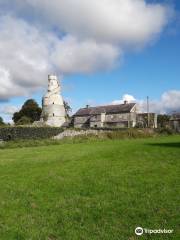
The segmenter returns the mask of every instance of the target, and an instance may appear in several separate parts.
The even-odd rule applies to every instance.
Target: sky
[[[160,113],[180,112],[180,1],[176,0],[103,0],[99,1],[93,0],[0,0],[0,114],[6,122],[11,122],[12,114],[19,109],[27,98],[34,98],[41,105],[41,99],[47,88],[48,74],[57,74],[62,86],[62,95],[72,108],[74,113],[78,108],[88,105],[92,106],[108,104],[118,104],[126,100],[130,102],[137,102],[141,111],[146,111],[146,97],[149,96],[150,102],[150,111]]]

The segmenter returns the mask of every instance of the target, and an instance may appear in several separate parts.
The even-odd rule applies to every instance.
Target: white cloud
[[[43,35],[35,28],[21,20],[15,19],[9,16],[5,16],[0,18],[0,79],[1,84],[0,93],[0,99],[7,98],[13,96],[24,95],[40,86],[43,82],[47,75],[50,69],[48,61],[47,61],[49,53],[48,52],[48,47]]]
[[[136,98],[135,100],[134,96],[128,94],[124,94],[122,98],[123,99],[118,100],[114,100],[111,104],[115,105],[118,104],[123,104],[125,100],[126,101],[130,103],[132,103],[136,102]]]
[[[108,44],[97,44],[94,40],[79,41],[74,37],[68,35],[58,42],[51,56],[52,61],[61,72],[66,73],[89,73],[98,70],[113,68],[116,64],[117,60],[120,55],[120,50],[113,46]]]
[[[166,108],[167,109],[172,110],[170,109],[175,110],[180,110],[180,91],[175,90],[171,90],[173,91],[166,92],[163,94],[161,100],[163,104]]]
[[[174,112],[174,111],[179,112],[180,112],[180,91],[175,90],[171,90],[162,94],[162,95],[159,101],[158,100],[150,99],[149,102],[149,106],[150,112],[154,112],[160,114],[168,114]],[[138,110],[141,112],[147,112],[147,101],[146,99],[144,100],[137,99],[133,96],[128,94],[124,94],[122,99],[113,101],[112,102],[111,104],[121,104],[126,100],[129,102],[136,102],[138,106]]]
[[[112,46],[107,44],[97,44],[95,41],[91,40],[80,42],[74,37],[70,36],[66,36],[60,39],[54,34],[50,32],[42,32],[36,28],[21,20],[7,16],[0,18],[0,49],[1,53],[0,56],[0,83],[1,81],[0,96],[1,99],[6,99],[13,96],[25,95],[43,86],[47,83],[47,75],[52,72],[65,73],[86,73],[101,69],[107,69],[113,67],[115,64],[119,55],[119,50]]]
[[[159,34],[168,21],[171,13],[170,8],[164,5],[156,4],[148,4],[143,0],[103,0],[99,1],[95,0],[69,0],[63,1],[55,0],[51,1],[47,0],[43,0],[43,5],[41,0],[27,0],[27,2],[36,9],[37,13],[50,21],[59,28],[59,29],[76,36],[83,38],[95,39],[101,42],[121,44],[143,44],[151,40],[154,35]]]
[[[143,0],[103,0],[99,1],[95,0],[51,0],[14,0],[13,2],[9,0],[0,0],[0,80],[1,84],[0,93],[0,99],[7,99],[14,96],[26,95],[46,85],[48,73],[55,72],[59,74],[89,73],[101,70],[109,70],[116,66],[121,60],[126,47],[142,47],[156,37],[162,31],[169,20],[172,12],[169,7],[161,4],[148,4]]]
[[[4,104],[0,106],[0,116],[3,118],[4,122],[9,123],[13,123],[12,118],[13,114],[18,111],[19,111],[20,107],[13,105],[8,104]]]
[[[0,113],[2,113],[4,115],[8,115],[12,116],[15,112],[19,111],[20,108],[14,105],[8,105],[6,104],[0,107]]]

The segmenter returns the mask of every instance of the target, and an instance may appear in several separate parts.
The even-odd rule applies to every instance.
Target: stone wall
[[[0,130],[0,139],[1,139],[5,141],[9,140],[28,139],[41,139],[50,138],[62,132],[63,132],[63,130],[62,128],[48,127],[1,127]]]
[[[93,128],[95,127],[99,128],[104,127],[118,127],[120,128],[135,127],[136,123],[136,113],[134,112],[130,113],[127,113],[111,114],[104,115],[102,119],[102,117],[99,113],[99,115],[89,116],[82,116],[84,117],[79,116],[75,116],[74,121],[74,127],[78,128],[89,127]]]
[[[78,128],[89,127],[90,127],[90,123],[89,122],[90,116],[84,116],[82,117],[78,116],[74,118],[74,127]]]
[[[80,131],[74,130],[66,130],[63,132],[52,138],[55,139],[62,139],[66,137],[68,137],[72,138],[76,136],[89,135],[93,135],[97,136],[100,133],[105,132],[102,130],[94,130],[91,129],[87,130],[78,130]]]

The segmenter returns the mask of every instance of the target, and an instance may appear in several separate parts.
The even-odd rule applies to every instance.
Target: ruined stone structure
[[[148,128],[146,127],[153,128],[157,128],[157,114],[155,113],[138,113],[137,116],[137,126],[141,128]],[[149,121],[148,119],[149,117]]]
[[[66,119],[66,115],[64,105],[63,99],[61,95],[61,89],[57,76],[53,75],[49,75],[48,78],[48,90],[46,94],[44,96],[42,100],[42,112],[41,121],[50,126],[60,127],[61,126],[65,123]]]

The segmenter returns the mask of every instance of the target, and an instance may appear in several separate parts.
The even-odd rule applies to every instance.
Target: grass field
[[[173,239],[180,239],[179,230],[179,206],[180,202],[179,185],[180,136],[170,136],[146,139],[126,140],[107,140],[87,141],[80,143],[66,143],[58,145],[8,149],[0,149],[0,240],[97,240]],[[153,229],[175,229],[173,234],[150,235],[136,236],[133,230],[138,226]]]

